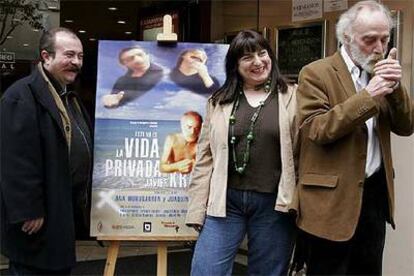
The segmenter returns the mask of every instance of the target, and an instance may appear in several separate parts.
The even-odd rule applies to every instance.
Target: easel
[[[167,276],[167,264],[168,242],[177,241],[190,241],[195,240],[194,236],[161,237],[151,236],[102,236],[98,236],[96,240],[105,241],[109,241],[110,244],[108,250],[104,273],[104,276],[110,276],[114,275],[116,263],[121,241],[141,241],[156,242],[157,246],[157,276]],[[157,41],[161,44],[175,44],[177,41],[177,34],[172,32],[172,17],[166,14],[163,18],[163,32],[157,35]]]
[[[159,43],[166,42],[176,43],[177,41],[177,34],[172,32],[172,19],[171,15],[168,15],[168,14],[163,17],[163,32],[158,34],[157,35],[157,40]]]
[[[120,241],[141,241],[156,242],[157,246],[157,276],[167,276],[167,264],[168,242],[175,241],[190,241],[195,240],[194,236],[165,237],[154,237],[132,236],[103,236],[101,237],[97,237],[98,240],[103,241],[109,241],[110,244],[108,249],[107,256],[106,264],[105,265],[104,276],[110,276],[114,275],[117,258],[119,252],[120,246]]]

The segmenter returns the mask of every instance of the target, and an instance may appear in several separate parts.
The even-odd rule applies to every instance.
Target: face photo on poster
[[[164,173],[175,173],[190,174],[195,163],[196,153],[196,148],[201,130],[203,119],[201,115],[194,111],[190,111],[183,114],[180,120],[181,131],[168,134],[164,143],[160,161],[160,171]]]
[[[223,58],[228,49],[228,45],[191,43],[178,43],[176,47],[163,47],[154,42],[120,41],[99,41],[96,110],[96,118],[163,120],[180,120],[181,115],[187,111],[193,110],[203,114],[207,97],[223,83],[225,78]]]

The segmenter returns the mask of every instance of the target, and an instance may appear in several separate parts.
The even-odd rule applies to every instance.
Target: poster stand
[[[97,237],[97,240],[104,241],[108,241],[109,245],[107,253],[107,257],[103,276],[110,276],[114,275],[117,258],[119,252],[120,246],[120,241],[142,241],[155,242],[157,249],[157,276],[167,276],[167,256],[168,242],[185,241],[192,241],[196,239],[192,236],[180,236],[176,237],[154,236],[149,237],[137,236],[103,236],[101,237]]]
[[[115,269],[121,241],[151,241],[156,242],[157,250],[157,276],[167,276],[167,257],[168,241],[185,241],[194,240],[194,237],[187,237],[183,236],[177,237],[159,237],[151,236],[153,237],[133,236],[105,236],[99,237],[98,235],[97,240],[104,241],[108,241],[109,245],[107,253],[107,257],[104,272],[104,276],[110,276],[114,275]],[[157,35],[157,41],[160,43],[177,43],[177,34],[172,32],[172,17],[168,14],[163,17],[163,32]]]
[[[115,267],[118,254],[120,245],[120,241],[116,241],[112,240],[114,241],[110,241],[110,245],[108,249],[107,256],[106,264],[105,265],[104,276],[114,275]]]
[[[172,18],[171,15],[166,14],[163,18],[163,32],[158,34],[157,35],[157,39],[158,43],[176,43],[177,41],[177,34],[173,32]]]

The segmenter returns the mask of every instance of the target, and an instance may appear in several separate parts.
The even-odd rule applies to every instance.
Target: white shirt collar
[[[371,176],[375,172],[380,168],[381,164],[381,152],[378,138],[374,130],[376,124],[375,117],[370,117],[365,123],[367,127],[368,131],[367,150],[367,158],[365,168],[365,172],[367,177]],[[360,70],[354,63],[346,51],[342,44],[340,52],[346,64],[347,68],[350,73],[355,86],[357,92],[368,84],[368,75],[366,71],[360,72]]]
[[[354,78],[358,79],[361,73],[360,69],[354,63],[348,54],[343,44],[340,49],[340,52],[347,66],[348,70]]]

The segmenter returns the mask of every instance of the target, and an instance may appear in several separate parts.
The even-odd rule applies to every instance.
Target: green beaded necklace
[[[230,131],[230,142],[232,149],[232,155],[235,171],[240,174],[244,173],[248,163],[250,156],[250,146],[254,139],[253,131],[260,112],[264,106],[264,100],[259,102],[259,106],[256,109],[250,120],[250,124],[249,129],[247,135],[247,141],[245,150],[242,156],[243,156],[242,160],[242,164],[240,166],[237,159],[236,148],[235,143],[236,145],[236,138],[234,134],[234,128],[236,121],[235,114],[239,106],[240,98],[243,93],[243,89],[240,85],[238,95],[236,96],[236,100],[234,105],[229,119]],[[271,81],[269,78],[264,85],[264,89],[266,93],[270,93],[270,85]]]

